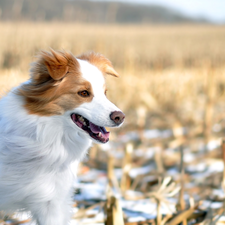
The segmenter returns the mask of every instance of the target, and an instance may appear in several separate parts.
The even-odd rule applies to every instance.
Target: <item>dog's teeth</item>
[[[98,137],[101,137],[102,136],[101,131],[99,134],[98,132]]]
[[[84,120],[83,124],[86,126],[86,122]]]

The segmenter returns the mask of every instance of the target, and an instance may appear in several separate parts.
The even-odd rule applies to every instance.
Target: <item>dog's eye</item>
[[[88,97],[90,95],[88,91],[84,90],[77,93],[82,97]]]

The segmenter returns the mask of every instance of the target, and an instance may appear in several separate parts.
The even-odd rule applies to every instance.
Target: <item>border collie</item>
[[[0,100],[0,211],[11,212],[18,210],[30,211],[34,220],[40,225],[64,225],[69,224],[71,215],[74,173],[71,168],[83,158],[92,142],[105,143],[109,141],[109,133],[104,127],[117,127],[123,124],[125,116],[116,106],[107,99],[106,95],[105,76],[110,75],[118,77],[118,73],[114,70],[110,61],[102,55],[92,52],[75,57],[71,53],[51,50],[50,52],[42,51],[37,60],[32,65],[29,80],[14,89]]]

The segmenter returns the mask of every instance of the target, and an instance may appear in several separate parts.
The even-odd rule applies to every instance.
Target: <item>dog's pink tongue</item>
[[[94,133],[98,133],[102,131],[101,130],[99,126],[97,126],[94,124],[90,122],[89,121],[91,131]]]
[[[103,126],[102,128],[94,124],[89,121],[90,128],[92,132],[96,134],[101,132],[102,136],[101,134],[101,138],[104,138],[102,139],[107,140],[109,137],[110,132],[107,132],[105,128]]]

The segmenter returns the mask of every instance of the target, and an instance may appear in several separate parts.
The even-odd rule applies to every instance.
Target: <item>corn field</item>
[[[19,23],[5,22],[0,24],[0,96],[4,96],[10,89],[29,78],[29,66],[40,50],[47,50],[51,48],[58,50],[67,50],[76,55],[92,50],[103,54],[112,61],[116,71],[120,74],[120,78],[107,77],[108,98],[126,113],[126,120],[122,128],[111,130],[110,142],[105,145],[94,145],[81,165],[75,187],[73,224],[137,225],[142,224],[160,225],[225,224],[224,204],[225,176],[224,168],[225,154],[224,134],[225,124],[225,27],[209,25],[109,25],[61,23]],[[24,219],[21,215],[3,216],[0,224],[29,224],[29,217]]]

